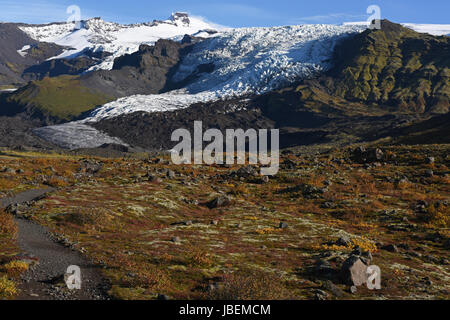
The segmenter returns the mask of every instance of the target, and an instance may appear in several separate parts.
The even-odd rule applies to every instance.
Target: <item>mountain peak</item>
[[[190,18],[188,13],[182,12],[175,12],[177,13],[172,13],[171,17],[168,19],[171,20],[173,22],[177,24],[180,23],[184,25],[189,25],[190,23]]]

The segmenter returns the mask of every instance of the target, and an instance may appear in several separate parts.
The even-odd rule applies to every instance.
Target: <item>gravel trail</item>
[[[54,239],[46,228],[35,223],[21,218],[15,218],[15,221],[18,226],[18,245],[22,251],[21,258],[25,260],[31,261],[35,264],[23,276],[23,282],[20,287],[21,293],[18,298],[20,300],[103,300],[108,299],[107,293],[108,283],[103,277],[100,268],[94,265],[85,257],[78,252],[71,249],[55,241]],[[35,201],[40,199],[50,192],[54,191],[54,189],[41,189],[27,191],[12,197],[4,198],[0,200],[0,207],[4,208],[10,205]],[[79,266],[81,270],[81,279],[82,281],[81,290],[69,290],[64,282],[64,275],[67,269],[71,265]]]

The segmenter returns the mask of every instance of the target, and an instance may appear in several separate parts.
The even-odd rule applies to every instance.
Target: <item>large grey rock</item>
[[[344,262],[341,271],[343,279],[347,284],[357,286],[361,286],[367,282],[367,265],[362,262],[358,256],[352,255]]]

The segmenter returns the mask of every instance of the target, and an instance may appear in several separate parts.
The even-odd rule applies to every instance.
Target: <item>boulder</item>
[[[230,198],[222,195],[213,199],[206,204],[207,207],[211,209],[222,207],[229,205],[231,202]]]
[[[287,229],[288,228],[288,224],[284,222],[280,222],[279,227],[281,229]]]
[[[429,164],[434,164],[435,162],[435,158],[433,157],[427,157],[426,159],[426,163]]]
[[[362,146],[361,146],[357,148],[352,152],[352,158],[355,162],[363,164],[370,163],[375,163],[384,160],[384,153],[381,149],[377,148],[374,148],[366,150],[366,148]]]
[[[352,243],[351,239],[346,235],[341,236],[336,242],[336,245],[341,246],[346,246],[346,247],[351,245]]]
[[[354,286],[361,286],[367,282],[367,265],[363,263],[359,257],[352,254],[343,264],[341,269],[342,277],[345,283]]]
[[[397,252],[399,251],[396,245],[392,244],[384,246],[383,245],[382,249],[390,252]]]

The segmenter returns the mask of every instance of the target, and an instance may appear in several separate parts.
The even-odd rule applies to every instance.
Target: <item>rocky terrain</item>
[[[5,194],[52,186],[56,191],[28,205],[10,206],[0,216],[2,220],[1,236],[3,245],[0,254],[0,295],[8,298],[20,293],[21,277],[26,282],[34,268],[21,254],[15,242],[15,227],[9,214],[45,225],[57,239],[94,262],[109,283],[108,296],[121,299],[320,299],[448,299],[450,291],[448,254],[449,246],[449,145],[393,146],[380,144],[356,146],[340,149],[296,148],[283,151],[280,173],[272,177],[260,177],[258,167],[244,166],[174,166],[166,156],[145,154],[116,158],[96,158],[52,153],[44,154],[3,150],[1,157],[0,191]],[[365,285],[364,271],[370,263],[382,268],[381,290],[369,290]]]

